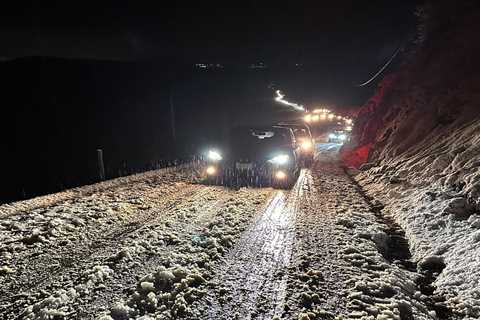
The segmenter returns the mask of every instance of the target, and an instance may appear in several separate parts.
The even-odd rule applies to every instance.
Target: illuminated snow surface
[[[0,319],[303,319],[437,319],[435,312],[427,302],[431,299],[420,292],[417,283],[418,273],[389,258],[389,226],[378,214],[341,167],[336,157],[335,147],[321,148],[313,168],[303,170],[295,187],[290,191],[267,188],[243,188],[236,190],[197,184],[197,166],[187,166],[137,175],[0,207]],[[439,285],[459,278],[439,276]],[[434,251],[429,259],[434,265],[441,253]],[[469,218],[464,222],[474,226],[477,220]],[[422,255],[414,251],[416,260]]]
[[[449,308],[459,314],[458,317],[468,319],[480,319],[480,162],[480,121],[477,120],[449,131],[441,127],[432,132],[430,137],[417,141],[415,153],[406,153],[370,164],[356,178],[369,194],[384,204],[383,213],[395,219],[404,229],[415,260],[424,269],[433,269],[436,273],[434,296],[443,296]]]

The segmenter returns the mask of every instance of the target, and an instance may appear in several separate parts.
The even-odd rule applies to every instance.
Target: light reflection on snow
[[[303,196],[303,186],[305,182],[305,170],[303,170],[294,188],[290,191],[276,190],[275,194],[262,213],[257,219],[251,229],[246,231],[240,240],[239,244],[228,259],[229,263],[226,282],[242,280],[242,286],[233,293],[235,299],[222,307],[222,316],[231,312],[238,315],[243,319],[251,319],[259,300],[266,302],[269,307],[264,310],[266,317],[281,316],[283,311],[287,290],[287,275],[286,270],[289,266],[295,237],[294,223],[299,204]],[[210,314],[211,318],[219,315]]]

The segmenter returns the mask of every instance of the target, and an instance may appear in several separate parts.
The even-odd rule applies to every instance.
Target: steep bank
[[[426,8],[421,15],[417,48],[410,59],[398,72],[385,78],[374,97],[359,111],[350,152],[345,152],[344,157],[348,165],[359,166],[363,163],[362,170],[355,178],[369,194],[379,199],[385,206],[382,213],[392,216],[405,230],[415,262],[419,262],[419,268],[434,275],[433,299],[438,303],[449,308],[459,317],[477,319],[480,315],[480,216],[480,69],[480,45],[477,40],[480,29],[480,11],[477,4],[467,1],[461,5],[451,5],[444,2]]]

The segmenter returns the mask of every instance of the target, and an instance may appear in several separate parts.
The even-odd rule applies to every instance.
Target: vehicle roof
[[[294,122],[280,122],[276,125],[282,126],[295,127],[300,127],[309,129],[309,127],[308,125],[304,123]]]
[[[296,129],[304,129],[309,133],[307,134],[311,135],[311,131],[308,125],[300,123],[288,123],[282,122],[277,125],[279,126],[286,127]]]
[[[242,126],[238,126],[231,129],[231,131],[249,131],[251,130],[258,131],[265,130],[263,131],[272,130],[274,131],[279,130],[292,130],[287,127],[276,125],[264,125],[250,126],[244,125]]]
[[[266,131],[281,132],[289,132],[288,135],[292,138],[290,139],[295,140],[295,137],[292,129],[287,127],[274,125],[266,125],[262,126],[240,126],[232,128],[230,132],[231,133],[247,132],[254,131],[263,131],[268,132]]]

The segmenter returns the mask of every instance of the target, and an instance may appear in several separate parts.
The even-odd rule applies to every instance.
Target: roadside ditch
[[[378,251],[388,262],[396,265],[408,271],[416,274],[416,279],[415,283],[419,292],[426,297],[423,301],[428,309],[435,312],[439,320],[453,320],[457,318],[451,309],[445,304],[446,298],[440,295],[435,294],[436,288],[434,284],[439,275],[445,267],[444,263],[440,261],[431,261],[420,265],[416,262],[411,260],[412,256],[407,238],[404,231],[394,220],[391,216],[385,214],[384,205],[377,200],[367,194],[354,178],[348,168],[344,167],[345,172],[370,207],[378,222],[386,227],[382,231],[387,235],[386,246],[377,246]]]

